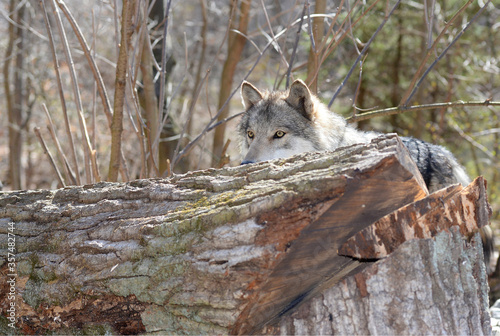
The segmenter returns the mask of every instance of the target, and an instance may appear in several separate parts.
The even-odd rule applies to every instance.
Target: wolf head
[[[241,151],[244,157],[242,164],[287,157],[304,152],[333,149],[339,146],[346,126],[345,120],[340,116],[329,111],[310,91],[304,82],[300,80],[296,80],[287,91],[262,92],[248,82],[244,82],[241,87],[241,93],[243,104],[246,110],[239,125],[239,132]]]

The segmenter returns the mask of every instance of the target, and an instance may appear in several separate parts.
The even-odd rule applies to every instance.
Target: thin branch
[[[119,41],[120,39],[119,28],[118,11],[117,0],[112,0],[112,4],[113,4],[112,8],[114,9],[113,12],[114,30],[115,36],[114,41],[116,41],[115,48],[116,54],[118,57],[119,51]]]
[[[315,37],[313,31],[313,24],[311,23],[311,19],[310,6],[308,2],[308,0],[306,0],[305,5],[307,5],[307,10],[308,26],[309,34],[310,38],[311,46],[312,53],[317,54],[316,46],[315,41]]]
[[[359,70],[358,82],[354,96],[352,105],[354,108],[354,114],[356,114],[356,106],[359,94],[361,87],[362,82],[363,66],[364,62],[366,59],[367,55],[366,54],[362,61],[361,59],[360,61]]]
[[[463,5],[447,23],[435,40],[431,48],[429,48],[425,56],[416,72],[413,77],[411,82],[402,99],[401,100],[400,105],[407,105],[413,95],[416,91],[415,86],[419,77],[423,70],[428,59],[437,46],[439,42],[444,35],[448,29],[455,21],[460,15],[474,0],[468,0],[468,2]],[[420,84],[424,77],[426,76],[422,76],[420,79]]]
[[[270,31],[270,37],[267,36],[267,34],[266,34],[266,38],[270,39],[275,40],[275,34],[274,36],[273,28],[268,15],[267,9],[264,3],[264,0],[261,0],[261,4],[268,27]],[[276,49],[280,56],[281,60],[283,63],[288,65],[288,63],[278,43],[275,44]],[[247,40],[249,40],[248,38],[239,32],[236,32],[244,36]],[[252,44],[256,45],[252,42]]]
[[[93,82],[92,97],[92,101],[91,124],[91,143],[93,148],[96,148],[96,129],[97,123],[96,125],[97,113],[97,84]],[[95,59],[96,55],[96,45],[97,35],[96,37],[97,32],[95,20],[95,13],[93,8],[92,11],[92,43],[91,41],[92,58]]]
[[[151,51],[149,35],[149,31],[146,24],[148,17],[145,15],[142,21],[140,37],[136,40],[140,41],[141,48],[137,63],[142,74],[143,89],[141,93],[141,105],[143,109],[143,116],[145,119],[146,126],[143,130],[147,139],[146,144],[149,153],[148,160],[143,162],[147,166],[146,173],[149,178],[153,170],[158,177],[158,160],[159,152],[155,142],[160,135],[159,121],[160,115],[158,112],[157,98],[155,92],[155,85],[152,70],[152,60],[154,57]],[[132,76],[128,76],[129,85],[133,85]],[[135,55],[137,53],[131,53]],[[132,64],[129,66],[132,68]]]
[[[165,94],[165,88],[164,90],[165,82],[165,76],[167,59],[166,58],[166,50],[167,46],[166,45],[168,28],[171,0],[168,0],[166,9],[165,10],[165,16],[163,36],[162,45],[162,52],[160,78],[160,92],[158,110],[160,117],[159,119],[162,119],[164,106]],[[158,135],[161,131],[161,129],[158,129]],[[168,111],[165,113],[168,114]]]
[[[77,75],[69,45],[59,12],[58,8],[56,7],[55,0],[52,0],[51,3],[58,29],[61,36],[65,56],[69,67],[69,71],[71,80],[79,123],[82,139],[82,145],[84,154],[85,174],[87,183],[92,183],[93,181],[90,164],[89,161],[93,162],[91,159],[91,155],[92,149],[86,126],[86,122],[83,113],[83,109]]]
[[[293,49],[288,68],[286,80],[286,88],[290,87],[289,86],[289,81],[293,65],[296,52],[299,42],[301,29],[303,24],[304,18],[307,8],[309,5],[307,1],[304,4],[303,10],[301,15],[300,22],[296,35],[295,43]]]
[[[238,117],[244,114],[246,112],[240,112],[236,114],[219,121],[219,122],[216,123],[207,128],[207,132],[209,132],[220,125],[224,123],[226,123],[233,119]]]
[[[63,178],[59,170],[56,165],[53,157],[47,147],[45,142],[42,137],[40,133],[40,128],[38,127],[34,127],[34,131],[43,149],[45,154],[49,157],[49,161],[54,170],[59,181],[62,186],[64,187],[66,186]]]
[[[435,12],[435,8],[436,0],[431,0],[431,8],[430,13],[429,13],[427,0],[425,0],[424,3],[424,8],[425,20],[427,27],[428,30],[427,47],[430,48],[432,44],[432,33],[434,22]]]
[[[138,106],[139,99],[137,96],[137,90],[134,90],[134,86],[132,84],[132,80],[129,75],[128,80],[128,88],[130,95],[135,114],[135,116],[140,126],[139,128],[134,121],[134,117],[130,111],[128,104],[127,105],[127,112],[133,129],[138,139],[138,144],[140,149],[141,155],[141,169],[140,178],[146,178],[145,170],[146,171],[145,163],[147,162],[146,148],[145,150],[146,142],[142,130],[146,128],[146,126],[142,117],[139,105]]]
[[[64,0],[57,0],[58,6],[63,12],[71,26],[80,44],[90,66],[96,82],[98,91],[101,98],[104,111],[108,121],[108,125],[111,129],[112,116],[113,112],[105,86],[102,77],[95,61],[95,56],[90,55],[90,49],[79,27],[71,13],[63,1]],[[120,154],[120,174],[123,180],[129,180],[129,175],[127,165],[122,151]],[[93,162],[93,171],[97,171],[98,167],[95,161],[95,154],[93,160],[91,155],[91,160]],[[92,153],[91,149],[90,153]]]
[[[487,156],[491,159],[497,162],[499,162],[498,158],[495,154],[490,151],[489,151],[487,147],[478,142],[469,135],[464,132],[459,126],[454,123],[451,126],[458,132],[460,136],[466,140],[473,146],[477,148],[481,151]]]
[[[253,45],[259,54],[263,53],[262,52],[254,41],[249,38],[247,34],[243,34],[243,33],[235,29],[231,29],[230,31],[242,36],[249,42]]]
[[[54,42],[52,29],[50,23],[48,16],[46,7],[45,0],[42,0],[41,4],[44,14],[44,19],[49,39],[49,43],[51,50],[53,60],[60,101],[64,118],[65,128],[66,133],[69,143],[71,159],[76,172],[75,176],[77,185],[81,185],[81,182],[79,172],[79,166],[76,154],[76,150],[68,114],[67,110],[66,101],[64,94],[61,76],[59,69],[59,63]]]
[[[500,102],[488,100],[483,101],[473,101],[465,102],[461,101],[440,103],[427,104],[411,106],[407,107],[401,106],[377,110],[365,113],[355,115],[346,119],[350,123],[361,121],[369,119],[376,117],[392,115],[399,114],[404,112],[426,110],[440,108],[463,107],[467,106],[471,107],[475,106],[479,106],[483,107],[488,106],[500,106]]]
[[[324,50],[326,44],[329,36],[332,34],[332,43],[335,39],[335,37],[338,33],[338,30],[334,35],[333,30],[337,22],[341,12],[344,5],[344,0],[340,0],[340,2],[337,8],[337,10],[327,31],[321,42],[321,43],[317,49],[318,49],[318,53],[323,50]],[[355,7],[357,3],[360,0],[357,0],[353,7]],[[313,14],[312,17],[314,17],[318,15],[319,14]],[[348,12],[347,14],[348,16],[352,13]],[[326,17],[328,16],[326,15],[322,15]],[[342,23],[341,28],[343,25]]]
[[[68,8],[65,4],[63,0],[57,0],[58,7],[61,9],[66,18],[70,24],[78,40],[86,58],[93,74],[97,87],[99,94],[101,98],[104,109],[109,125],[111,125],[111,120],[113,112],[111,106],[105,85],[98,67],[95,61],[95,58],[91,55],[91,51],[89,46],[82,32]]]
[[[56,134],[55,127],[53,123],[49,112],[45,104],[41,104],[46,115],[48,122],[47,127],[52,138],[56,146],[57,151],[60,159],[64,166],[67,179],[71,181],[71,184],[75,185],[77,182],[74,174],[71,168],[63,151],[59,141]]]
[[[330,108],[334,101],[352,74],[354,70],[358,65],[361,59],[367,51],[373,41],[378,34],[392,15],[397,7],[398,7],[401,1],[402,0],[398,0],[389,13],[384,19],[375,32],[371,37],[362,50],[353,64],[353,65],[335,93],[327,106]]]
[[[318,63],[318,65],[315,73],[311,80],[311,82],[315,81],[319,73],[319,70],[326,59],[344,39],[348,34],[348,30],[344,30],[344,32],[337,38],[344,26],[348,22],[348,18],[352,15],[352,12],[360,0],[356,0],[356,2],[348,12],[346,16],[340,25],[335,34],[333,34],[333,30],[334,24],[337,20],[341,10],[344,0],[341,0],[341,3],[338,9],[333,22],[332,22],[319,50],[324,50]],[[376,0],[360,15],[352,25],[352,26],[356,26],[376,5],[380,0]],[[327,40],[330,33],[332,33],[332,36],[326,48],[324,46]]]
[[[495,134],[500,134],[500,128],[493,128],[489,129],[472,133],[472,136],[487,136]]]
[[[353,33],[352,27],[351,16],[353,15],[347,15],[346,19],[348,20],[348,24],[347,28],[348,34],[351,39],[357,53],[360,54],[359,48]],[[351,10],[349,7],[349,1],[347,1],[346,4],[346,8],[350,14]]]
[[[401,100],[404,101],[403,105],[407,105],[417,91],[424,80],[429,73],[433,68],[444,56],[448,51],[465,32],[489,4],[492,0],[488,0],[484,5],[473,17],[462,29],[452,41],[434,61],[427,69],[422,76],[418,81],[411,92],[406,99]],[[467,4],[462,7],[456,15],[464,11],[465,9],[474,0],[470,0]],[[427,55],[429,55],[430,51],[435,48],[436,43],[435,43]],[[424,64],[427,57],[426,55],[425,61],[421,64]]]

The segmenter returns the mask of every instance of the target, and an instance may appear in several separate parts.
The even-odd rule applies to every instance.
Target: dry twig
[[[440,103],[426,104],[411,106],[407,107],[401,106],[377,110],[355,115],[348,118],[347,117],[347,121],[351,123],[365,120],[370,119],[376,117],[392,115],[399,114],[404,112],[426,110],[441,108],[461,107],[468,106],[472,107],[473,106],[500,106],[500,102],[486,100],[484,101],[473,101],[465,102],[461,101]]]
[[[34,127],[34,132],[36,135],[43,149],[45,154],[48,156],[50,164],[51,164],[61,185],[64,187],[66,186],[63,178],[59,170],[56,165],[52,155],[47,147],[45,142],[42,137],[40,133],[40,128],[38,127]]]

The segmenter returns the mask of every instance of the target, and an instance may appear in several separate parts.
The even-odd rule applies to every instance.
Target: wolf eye
[[[247,136],[251,139],[255,138],[254,137],[254,132],[252,131],[247,131]]]
[[[274,136],[274,138],[282,138],[286,133],[280,130],[276,132]]]

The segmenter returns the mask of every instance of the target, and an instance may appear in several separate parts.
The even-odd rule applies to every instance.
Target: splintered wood
[[[477,177],[466,189],[459,185],[452,186],[438,191],[423,199],[407,205],[385,216],[366,228],[358,232],[339,248],[339,254],[359,259],[376,259],[385,257],[391,253],[404,242],[416,238],[431,238],[441,231],[449,229],[455,225],[465,237],[469,237],[478,232],[480,228],[488,225],[491,212],[486,198],[485,183],[483,177]]]
[[[484,181],[480,178],[466,188],[454,186],[430,195],[413,161],[397,135],[380,136],[369,144],[349,146],[330,153],[308,153],[291,158],[231,168],[198,171],[163,179],[140,180],[127,183],[106,183],[53,190],[0,193],[0,241],[7,241],[8,227],[14,227],[16,237],[16,261],[17,327],[22,334],[64,333],[157,334],[414,334],[419,329],[424,333],[449,334],[488,333],[487,286],[480,240],[475,232],[488,223],[489,210]],[[7,297],[9,286],[0,286],[0,310],[5,312],[9,304]],[[3,279],[10,272],[3,252],[0,270]]]

